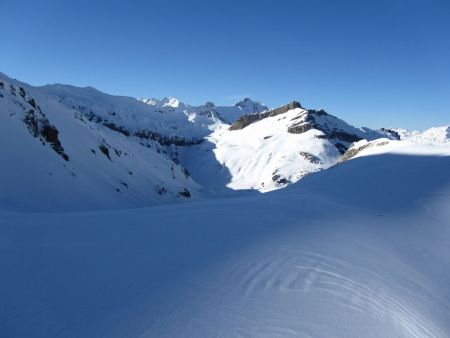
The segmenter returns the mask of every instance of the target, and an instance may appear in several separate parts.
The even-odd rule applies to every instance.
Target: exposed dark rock
[[[165,187],[158,185],[155,187],[155,191],[160,195],[165,195],[167,193],[167,189]]]
[[[328,114],[327,112],[322,109],[317,110],[315,109],[312,109],[308,110],[309,115],[310,114],[313,114],[319,116],[327,116]]]
[[[293,125],[289,127],[288,128],[288,132],[294,134],[300,134],[305,132],[313,128],[314,127],[310,124],[306,123],[301,122],[303,123]]]
[[[229,130],[238,130],[242,129],[255,122],[261,120],[265,118],[274,116],[282,114],[287,112],[290,110],[297,108],[302,108],[301,103],[294,101],[288,104],[265,112],[245,115],[242,116],[235,122],[230,126]]]
[[[401,137],[400,137],[399,133],[394,130],[387,128],[381,128],[381,130],[385,132],[396,139],[396,140],[400,140]]]
[[[280,175],[277,174],[272,177],[272,180],[278,184],[282,185],[290,183],[287,179],[280,176]]]
[[[36,109],[37,108],[36,105],[35,100],[32,98],[31,97],[28,101],[28,102],[32,107]],[[39,109],[40,111],[40,108]]]
[[[23,120],[31,134],[35,137],[39,137],[41,141],[45,144],[44,141],[48,142],[53,149],[66,161],[69,161],[69,156],[65,153],[58,136],[59,132],[55,126],[50,124],[48,120],[39,108],[37,113],[33,108],[27,111]],[[36,107],[35,103],[33,107]]]
[[[354,146],[349,149],[340,157],[339,162],[343,162],[355,156],[363,150],[369,147],[376,146],[383,146],[389,143],[388,141],[378,141],[380,142],[372,143],[367,143],[362,145],[358,147]]]
[[[146,129],[134,133],[134,135],[140,138],[155,141],[164,146],[174,145],[179,146],[186,146],[195,145],[200,143],[204,140],[188,140],[178,136],[172,136],[170,137],[164,136],[159,133],[155,132]]]
[[[342,144],[342,143],[337,142],[336,141],[335,146],[340,153],[343,154],[347,151],[348,147]]]
[[[305,159],[314,164],[321,164],[322,162],[320,158],[314,155],[307,152],[300,151],[302,152],[298,153],[305,158]]]
[[[342,131],[332,130],[333,131],[329,132],[329,137],[335,139],[339,139],[339,140],[351,143],[356,142],[362,140],[362,138],[356,135],[348,133]]]
[[[187,168],[183,167],[182,170],[183,174],[184,174],[186,179],[190,177],[190,174]]]
[[[5,87],[3,82],[1,80],[0,83],[0,89],[4,89],[4,87]]]
[[[105,144],[101,144],[99,147],[100,151],[110,160],[111,160],[110,153],[109,154],[109,149]]]
[[[130,136],[130,132],[124,128],[120,126],[118,126],[111,122],[105,122],[102,124],[112,130],[116,131],[123,134],[124,135],[128,137]]]
[[[115,148],[113,148],[115,153],[118,157],[120,157],[122,153],[121,151]]]
[[[342,130],[334,128],[330,128],[326,123],[324,124],[318,123],[316,119],[317,116],[329,116],[334,118],[323,110],[308,110],[308,113],[303,121],[293,125],[288,128],[288,132],[295,134],[300,134],[305,132],[311,129],[315,129],[323,132],[326,135],[316,135],[315,138],[329,139],[330,141],[334,143],[339,152],[342,154],[347,150],[348,146],[343,143],[347,143],[350,144],[362,140],[360,136],[350,133],[348,133]]]
[[[185,188],[184,190],[178,193],[178,195],[183,196],[181,197],[189,198],[191,197],[191,193]]]
[[[275,170],[272,174],[272,181],[278,184],[283,185],[290,183],[290,181],[283,177],[278,173],[278,170]]]
[[[101,117],[97,115],[92,111],[90,111],[90,112],[86,114],[87,119],[92,122],[99,123],[101,123],[103,121],[102,117]]]
[[[26,94],[24,88],[20,87],[19,88],[19,93],[22,98],[25,98]]]
[[[38,137],[39,133],[38,120],[36,116],[35,115],[35,111],[32,109],[25,114],[25,116],[24,121],[28,128],[30,132],[34,137]]]
[[[61,155],[64,160],[66,161],[70,160],[68,155],[64,153],[64,150],[58,137],[59,132],[54,125],[50,125],[47,120],[45,124],[44,122],[41,130],[41,134],[43,137],[52,147],[59,155]]]

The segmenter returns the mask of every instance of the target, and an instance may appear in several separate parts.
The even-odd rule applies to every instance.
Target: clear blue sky
[[[120,1],[52,0],[31,1],[0,0],[0,70],[10,76],[32,84],[65,83],[81,86],[90,85],[108,93],[142,97],[175,96],[191,104],[199,104],[211,99],[218,104],[229,104],[247,95],[272,107],[297,99],[307,108],[323,108],[357,126],[402,126],[419,129],[450,123],[450,0],[369,0],[225,1]]]

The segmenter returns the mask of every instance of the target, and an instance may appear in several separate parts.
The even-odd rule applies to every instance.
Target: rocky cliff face
[[[1,99],[8,100],[17,107],[17,113],[21,118],[32,136],[39,139],[44,145],[48,143],[52,149],[66,161],[69,161],[69,156],[66,154],[59,138],[59,132],[55,125],[51,124],[46,115],[36,101],[23,87],[13,83],[9,83],[9,93],[1,93]],[[5,87],[4,82],[0,80],[0,91],[4,91]]]
[[[287,132],[291,134],[302,134],[308,131],[313,130],[321,131],[323,135],[317,137],[322,137],[328,139],[333,142],[338,150],[343,154],[351,143],[359,141],[366,137],[373,138],[383,136],[377,132],[369,130],[370,132],[366,133],[362,130],[353,127],[322,110],[308,109],[304,109],[298,101],[293,102],[275,109],[260,113],[244,115],[229,127],[230,131],[242,130],[252,124],[270,117],[280,116],[288,112],[296,110],[295,116],[290,118],[290,122],[287,127]]]
[[[301,109],[302,107],[300,103],[294,100],[293,102],[271,110],[265,112],[252,114],[243,115],[235,122],[229,127],[229,130],[238,130],[242,129],[255,122],[266,118],[276,116],[287,112],[293,109],[299,108]]]

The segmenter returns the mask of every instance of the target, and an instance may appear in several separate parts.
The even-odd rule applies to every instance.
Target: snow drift
[[[324,171],[311,175],[285,189],[262,195],[151,208],[96,212],[23,214],[1,212],[0,217],[0,268],[4,276],[0,281],[0,335],[7,337],[175,337],[259,337],[263,336],[310,337],[446,337],[450,331],[450,152],[442,149],[437,152],[430,147],[391,141],[391,148],[369,147],[350,160]]]

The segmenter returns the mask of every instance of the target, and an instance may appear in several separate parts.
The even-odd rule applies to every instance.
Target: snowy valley
[[[450,337],[450,126],[438,127],[421,132],[394,128],[372,129],[355,127],[321,109],[308,109],[295,101],[273,109],[247,98],[231,106],[217,106],[210,102],[195,107],[173,98],[153,99],[112,96],[90,87],[80,88],[64,85],[31,86],[0,73],[0,269],[5,275],[0,280],[0,337],[395,337]]]
[[[35,88],[1,74],[0,79],[1,138],[3,163],[0,179],[3,190],[0,196],[0,207],[12,210],[89,210],[148,206],[270,191],[296,182],[307,175],[336,165],[353,142],[386,138],[390,140],[403,139],[417,143],[449,143],[448,126],[420,133],[395,129],[373,130],[366,128],[356,128],[322,110],[305,109],[297,101],[272,110],[259,103],[246,99],[228,107],[215,105],[209,102],[201,106],[191,106],[172,98],[160,100],[113,96],[102,93],[90,87],[80,88],[64,85],[49,85]]]

